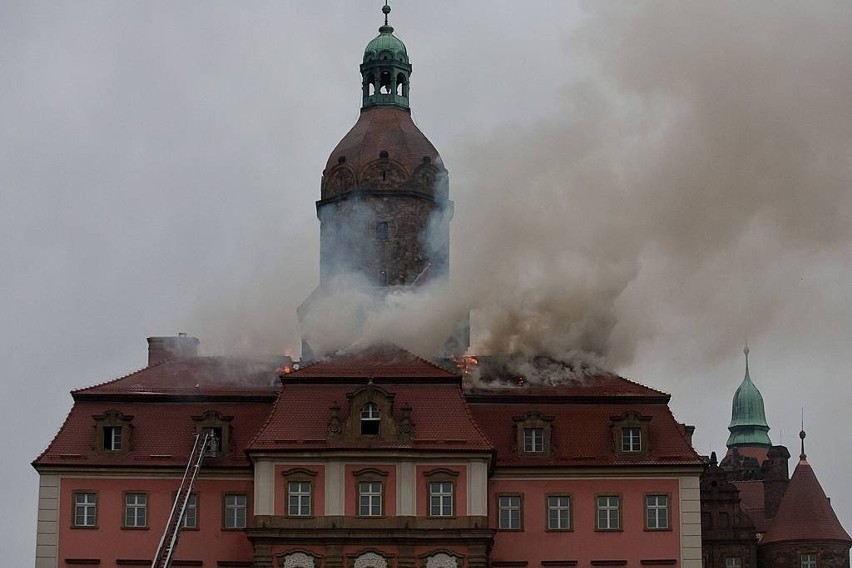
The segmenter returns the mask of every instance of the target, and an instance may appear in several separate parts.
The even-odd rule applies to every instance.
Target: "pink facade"
[[[158,479],[140,475],[136,478],[88,477],[71,477],[62,479],[59,502],[59,557],[69,564],[86,560],[98,559],[101,566],[113,566],[131,561],[150,560],[157,547],[170,512],[180,479],[168,478]],[[210,480],[201,478],[196,488],[198,508],[197,528],[181,531],[177,560],[200,561],[206,566],[216,566],[218,561],[238,561],[251,557],[252,551],[241,530],[225,529],[223,520],[223,502],[226,494],[247,495],[248,516],[252,515],[252,483],[249,479]],[[96,494],[97,520],[95,527],[74,527],[74,497],[79,492]],[[125,527],[125,497],[129,494],[145,495],[145,511],[146,521],[142,527]]]
[[[522,530],[498,530],[491,555],[492,561],[527,561],[529,566],[542,566],[549,562],[569,560],[578,562],[580,566],[590,566],[593,561],[623,561],[629,566],[649,565],[652,561],[664,561],[669,565],[680,565],[681,542],[678,480],[664,477],[652,478],[609,477],[605,479],[526,479],[522,480],[496,479],[489,484],[490,525],[498,527],[499,496],[508,494],[522,496]],[[597,496],[618,496],[620,504],[620,527],[616,530],[601,530],[597,528]],[[565,530],[547,528],[547,496],[566,496],[570,498],[569,528]],[[662,530],[646,528],[646,500],[647,495],[660,495],[668,497],[668,528]]]

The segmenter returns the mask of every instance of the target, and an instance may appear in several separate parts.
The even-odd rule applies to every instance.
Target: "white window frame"
[[[742,557],[725,557],[725,568],[742,568]]]
[[[122,451],[122,432],[123,428],[120,426],[103,426],[104,436],[104,451]]]
[[[568,495],[547,495],[547,530],[571,530],[571,497]]]
[[[524,453],[544,453],[544,429],[539,427],[531,427],[529,428],[524,428],[523,437],[524,435]]]
[[[621,449],[623,453],[636,453],[642,451],[641,427],[624,427],[621,431]]]
[[[379,517],[383,515],[383,481],[369,480],[371,481],[358,481],[358,516],[363,517]]]
[[[596,497],[596,530],[621,530],[621,497],[617,495],[600,495]]]
[[[498,529],[503,530],[522,530],[522,499],[520,495],[502,495],[498,497]]]
[[[79,491],[74,493],[74,510],[73,527],[84,527],[88,528],[97,526],[97,494],[94,492]]]
[[[192,493],[189,497],[181,523],[181,528],[186,529],[198,529],[198,497],[196,493]]]
[[[818,568],[819,562],[817,553],[801,553],[800,556],[800,568]]]
[[[362,408],[360,414],[360,426],[362,435],[377,435],[380,430],[381,412],[378,406],[372,402],[367,402]],[[365,433],[365,426],[369,425],[370,430],[375,429],[375,433]]]
[[[147,493],[139,492],[129,492],[124,495],[125,506],[124,509],[124,528],[143,528],[147,527],[148,497]]]
[[[288,516],[311,516],[312,482],[303,480],[288,481]]]
[[[653,530],[666,530],[670,528],[669,517],[669,496],[663,494],[645,495],[646,523],[646,529]]]
[[[450,481],[429,481],[429,516],[436,517],[448,517],[453,516],[454,484]]]
[[[225,529],[244,529],[247,525],[247,509],[248,497],[244,494],[226,494],[223,499],[224,509],[224,516],[223,523]]]

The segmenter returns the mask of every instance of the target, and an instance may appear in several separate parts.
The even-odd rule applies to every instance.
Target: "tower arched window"
[[[397,95],[407,97],[408,95],[408,85],[405,78],[404,74],[398,73],[396,79],[396,83]]]
[[[391,73],[387,70],[382,70],[380,74],[380,94],[392,94],[393,90],[391,83]]]
[[[378,406],[371,402],[363,405],[361,412],[361,435],[378,435],[381,418],[380,412]]]
[[[366,87],[369,96],[375,95],[376,87],[375,77],[373,74],[369,74],[366,79]]]

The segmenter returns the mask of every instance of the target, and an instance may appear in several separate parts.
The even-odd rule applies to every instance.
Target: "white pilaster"
[[[416,516],[416,471],[415,464],[411,461],[401,461],[398,466],[397,471],[396,485],[397,493],[397,516]]]
[[[702,568],[701,523],[700,477],[697,475],[679,477],[679,501],[681,545],[681,567],[686,568]]]
[[[345,470],[343,462],[330,462],[326,465],[325,472],[325,508],[324,515],[329,516],[344,515],[345,493],[345,478],[344,474]]]
[[[264,460],[255,462],[254,473],[254,513],[258,515],[274,515],[275,493],[274,464],[270,461]]]
[[[487,516],[487,502],[488,480],[487,476],[488,472],[487,464],[483,461],[469,461],[467,469],[467,514],[473,516]]]
[[[35,568],[58,568],[58,534],[60,477],[56,475],[50,475],[40,474],[39,491]],[[72,522],[69,516],[68,523]]]

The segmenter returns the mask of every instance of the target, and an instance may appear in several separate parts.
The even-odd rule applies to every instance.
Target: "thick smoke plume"
[[[740,3],[724,2],[678,2],[588,3],[586,17],[566,45],[582,71],[562,87],[561,106],[539,123],[501,126],[485,139],[457,142],[462,151],[444,155],[451,172],[451,198],[456,200],[450,285],[390,294],[382,307],[366,315],[346,304],[329,304],[321,325],[336,331],[351,329],[342,320],[354,312],[364,320],[354,337],[334,337],[327,347],[391,340],[425,355],[437,352],[455,322],[472,310],[474,352],[540,354],[568,363],[616,366],[629,362],[638,346],[662,328],[711,331],[700,355],[710,359],[740,343],[745,332],[758,336],[770,323],[806,269],[808,258],[831,255],[848,247],[852,224],[852,56],[852,4],[845,2]],[[529,78],[531,91],[559,87],[554,78]]]

